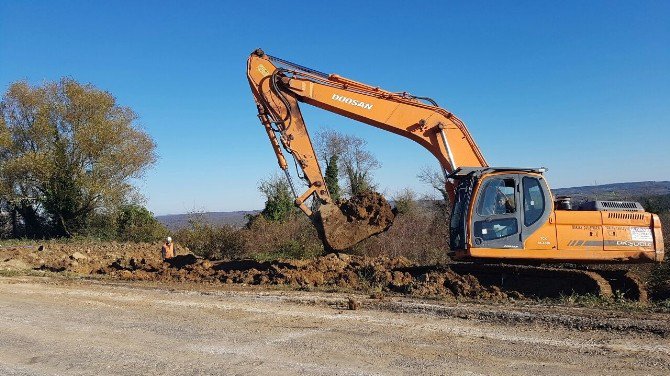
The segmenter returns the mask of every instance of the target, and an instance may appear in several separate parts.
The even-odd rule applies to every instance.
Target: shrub
[[[300,259],[314,257],[323,254],[323,246],[317,235],[316,231],[307,217],[299,215],[291,215],[283,221],[272,221],[261,215],[253,216],[245,228],[237,228],[228,225],[216,226],[206,222],[202,216],[194,214],[190,220],[190,226],[175,232],[175,240],[188,248],[197,255],[211,259],[253,258],[264,260],[283,258],[293,258]]]
[[[129,204],[121,207],[116,222],[116,231],[117,239],[122,241],[143,242],[150,242],[155,241],[163,237],[167,236],[168,231],[154,216],[151,212],[144,207],[136,204]]]
[[[302,215],[293,215],[288,220],[281,222],[271,221],[261,216],[250,222],[246,230],[245,228],[247,242],[245,246],[247,254],[251,257],[264,260],[280,258],[311,258],[323,254],[323,245],[317,234],[316,230],[308,218]]]
[[[405,257],[415,262],[423,264],[429,264],[448,261],[449,232],[446,212],[438,201],[423,201],[417,204],[417,209],[406,213],[399,212],[395,219],[393,224],[387,232],[368,239],[355,246],[353,250],[356,254],[373,257],[379,256],[398,257]]]
[[[394,196],[393,197],[397,214],[412,214],[418,210],[418,205],[416,196],[415,192],[408,188],[405,188]]]
[[[191,215],[189,221],[190,227],[181,229],[176,232],[174,237],[176,241],[186,247],[195,254],[210,259],[229,259],[245,256],[245,240],[244,235],[241,230],[228,225],[216,226],[207,223],[202,215],[196,213]]]

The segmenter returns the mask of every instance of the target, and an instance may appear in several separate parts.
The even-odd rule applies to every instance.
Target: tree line
[[[150,135],[140,127],[137,114],[130,108],[120,105],[112,94],[89,84],[82,84],[70,78],[34,86],[26,82],[17,82],[10,85],[0,101],[0,237],[37,239],[80,236],[133,241],[154,241],[166,235],[167,231],[143,205],[140,194],[131,183],[140,178],[156,163],[156,146]],[[297,211],[289,184],[284,175],[275,175],[260,181],[259,190],[267,201],[259,217],[251,218],[244,230],[208,225],[194,220],[190,229],[178,233],[176,238],[205,253],[229,256],[256,254],[302,257],[319,254],[323,250],[314,230],[305,217]],[[378,188],[373,174],[381,165],[361,138],[327,129],[317,133],[315,143],[320,162],[325,168],[326,183],[333,199],[337,200]],[[417,214],[415,193],[407,190],[393,197],[400,212]],[[395,243],[402,244],[406,241],[376,243],[373,239],[367,246],[374,254]],[[398,238],[405,238],[413,232],[407,226],[407,233]],[[404,233],[402,222],[395,228]]]

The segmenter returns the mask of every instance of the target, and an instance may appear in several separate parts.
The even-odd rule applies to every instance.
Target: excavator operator
[[[512,199],[508,198],[504,193],[499,190],[496,198],[496,202],[494,210],[494,214],[506,214],[515,212],[515,206],[512,202]]]

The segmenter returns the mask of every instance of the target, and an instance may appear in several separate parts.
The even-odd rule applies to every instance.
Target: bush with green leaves
[[[117,239],[122,241],[143,242],[152,242],[167,236],[168,231],[154,216],[151,212],[141,205],[133,204],[129,204],[121,207],[117,219]]]
[[[264,218],[273,221],[284,221],[296,213],[295,201],[291,191],[289,183],[286,177],[282,175],[276,174],[267,179],[261,181],[258,188],[265,198],[265,206],[261,213]]]

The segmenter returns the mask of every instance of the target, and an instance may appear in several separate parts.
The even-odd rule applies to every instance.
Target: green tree
[[[55,162],[53,166],[52,173],[44,183],[42,192],[43,196],[42,203],[46,211],[51,214],[54,228],[57,234],[61,235],[72,236],[71,231],[76,231],[85,228],[91,212],[83,213],[89,209],[84,202],[85,198],[77,180],[76,168],[67,157],[66,144],[61,140],[55,141],[54,155],[53,155]]]
[[[261,181],[258,188],[266,199],[265,206],[261,213],[262,216],[271,221],[285,221],[296,212],[293,195],[292,195],[288,181],[283,175],[275,175],[267,179]]]
[[[339,175],[338,162],[338,155],[332,155],[329,160],[327,166],[325,176],[325,182],[328,188],[329,193],[333,200],[338,200],[341,196],[341,190],[339,186],[338,175]]]
[[[117,238],[122,241],[145,242],[155,241],[163,237],[167,236],[168,231],[154,216],[154,214],[141,205],[133,204],[129,204],[123,206],[120,210],[117,220]]]
[[[11,84],[0,103],[0,196],[8,202],[21,204],[15,206],[20,213],[26,228],[39,226],[39,233],[33,236],[70,236],[85,232],[93,217],[100,213],[112,213],[129,198],[133,191],[131,180],[142,177],[147,168],[155,162],[155,143],[137,124],[137,116],[130,108],[119,106],[112,95],[89,84],[81,84],[69,78],[64,78],[57,82],[50,82],[34,87],[22,81]]]

